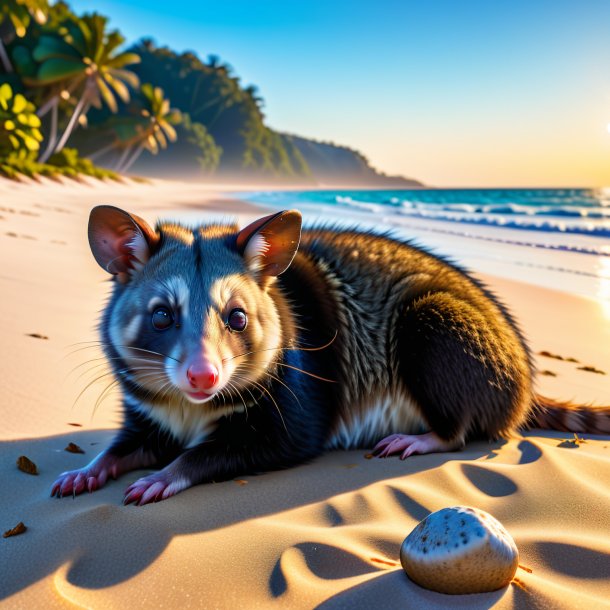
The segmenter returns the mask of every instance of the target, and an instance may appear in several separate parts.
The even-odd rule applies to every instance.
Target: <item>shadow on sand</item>
[[[0,563],[12,566],[0,579],[0,599],[5,598],[27,587],[69,563],[68,580],[76,586],[93,589],[108,587],[127,580],[145,569],[156,560],[175,536],[214,530],[244,521],[327,500],[345,492],[356,491],[376,482],[420,473],[453,460],[470,461],[493,458],[502,443],[473,443],[460,453],[418,457],[406,461],[365,459],[363,451],[329,453],[312,463],[287,470],[246,477],[248,485],[238,484],[234,481],[197,486],[163,502],[140,507],[122,505],[124,491],[129,484],[150,471],[140,471],[127,474],[92,494],[60,499],[50,497],[51,484],[61,471],[83,466],[111,441],[112,431],[76,431],[67,435],[33,440],[0,443],[0,469],[4,492],[0,498],[0,529],[4,531],[23,521],[29,527],[25,535],[0,541]],[[311,571],[337,578],[357,575],[372,568],[357,557],[337,558],[337,548],[328,553],[318,552]],[[499,476],[475,464],[466,463],[461,465],[466,478],[484,493],[505,497],[515,491],[509,480],[489,480]],[[422,520],[432,510],[390,484],[389,490],[397,509],[416,520]],[[31,476],[17,470],[14,463],[19,455],[26,455],[39,465],[40,476]],[[330,528],[341,525],[344,517],[329,503],[325,503],[324,520]],[[285,587],[281,571],[275,569],[268,586],[275,597],[281,595]],[[526,464],[537,458],[534,447],[524,440],[520,447]],[[373,592],[382,578],[404,578],[403,572],[387,574],[361,586]],[[63,451],[69,442],[75,442],[87,452],[83,455]],[[390,543],[380,545],[387,548],[388,556],[398,556]]]

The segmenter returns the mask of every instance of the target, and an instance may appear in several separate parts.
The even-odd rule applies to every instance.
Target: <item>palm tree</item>
[[[160,149],[166,149],[169,141],[174,143],[178,137],[173,126],[181,123],[181,113],[177,110],[170,108],[170,101],[164,97],[164,91],[159,87],[154,87],[149,82],[141,86],[141,93],[144,99],[144,105],[141,111],[141,115],[147,124],[138,132],[138,137],[131,147],[134,152],[125,157],[124,163],[120,165],[118,171],[127,172],[145,149],[156,155]]]
[[[47,18],[48,6],[47,0],[3,0],[0,6],[0,27],[5,21],[9,21],[14,29],[16,35],[20,38],[24,37],[32,18],[40,24],[45,23]],[[0,60],[4,68],[5,72],[10,73],[14,70],[5,48],[4,42],[0,37]]]
[[[58,142],[56,133],[51,134],[47,148],[41,157],[39,162],[45,162],[53,152],[58,152],[63,148],[77,124],[81,116],[85,116],[91,105],[99,109],[103,103],[114,113],[118,111],[117,96],[125,102],[129,102],[130,96],[128,85],[135,88],[139,82],[135,74],[123,67],[139,62],[140,58],[137,54],[128,52],[117,52],[117,48],[124,42],[124,38],[116,31],[106,32],[107,17],[95,13],[85,15],[79,19],[70,19],[63,23],[57,32],[48,33],[41,36],[33,52],[34,59],[40,63],[35,77],[29,80],[37,86],[61,85],[60,89],[74,94],[75,105],[67,125]],[[60,97],[58,93],[53,100],[55,106],[59,103]]]
[[[114,149],[120,150],[121,154],[115,166],[115,171],[125,173],[135,162],[145,149],[156,155],[159,150],[167,148],[168,141],[173,142],[178,138],[173,126],[181,123],[181,112],[170,108],[170,101],[165,97],[162,89],[147,83],[141,86],[140,90],[142,102],[137,114],[127,117],[112,118],[109,123],[115,134],[116,141],[93,154],[90,158],[100,156]]]

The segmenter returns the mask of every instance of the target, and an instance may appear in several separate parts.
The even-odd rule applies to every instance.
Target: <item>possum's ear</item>
[[[133,273],[141,269],[151,255],[158,242],[158,236],[145,221],[138,217],[113,206],[103,205],[93,208],[90,214],[88,229],[88,236],[91,249],[96,260],[101,267],[110,274],[117,275],[120,281],[126,282]]]
[[[247,265],[252,271],[258,272],[261,276],[274,277],[279,275],[285,271],[291,263],[297,251],[299,245],[301,232],[301,214],[296,210],[289,210],[280,212],[260,219],[247,226],[238,234],[236,243],[239,251],[244,257]]]

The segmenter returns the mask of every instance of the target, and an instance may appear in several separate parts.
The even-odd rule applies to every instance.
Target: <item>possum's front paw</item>
[[[66,495],[77,496],[86,490],[92,492],[102,487],[106,482],[109,476],[116,479],[121,458],[107,454],[101,454],[88,465],[80,469],[64,472],[57,478],[52,487],[51,496],[56,496],[60,498]]]
[[[373,450],[373,454],[380,458],[401,454],[399,458],[403,460],[412,455],[452,451],[463,445],[460,441],[450,442],[441,439],[438,435],[433,432],[423,434],[415,435],[393,434],[383,439],[377,444]]]
[[[191,486],[191,482],[185,478],[176,474],[170,470],[170,466],[165,469],[140,479],[129,486],[125,493],[124,504],[134,503],[139,506],[152,502],[160,501],[168,498]]]

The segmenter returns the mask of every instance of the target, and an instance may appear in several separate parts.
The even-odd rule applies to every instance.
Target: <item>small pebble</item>
[[[81,453],[81,454],[85,453],[85,451],[77,445],[71,442],[65,447],[65,451],[67,451],[73,453]]]
[[[38,470],[36,464],[29,459],[25,456],[20,456],[17,460],[16,464],[19,470],[28,474],[34,475],[38,475]]]
[[[19,535],[23,533],[27,530],[27,526],[25,526],[23,522],[19,522],[15,527],[11,529],[4,532],[3,537],[6,538]]]

